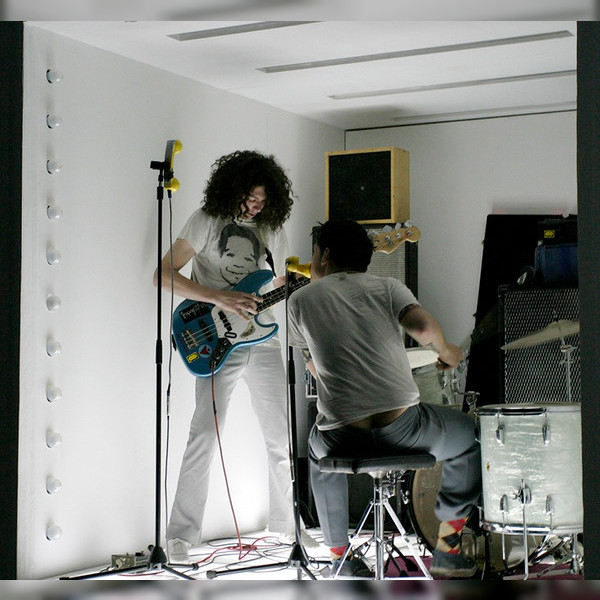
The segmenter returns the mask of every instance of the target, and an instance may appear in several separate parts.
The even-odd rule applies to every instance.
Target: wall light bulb
[[[47,527],[46,532],[46,538],[50,541],[55,541],[59,539],[62,535],[62,529],[57,525],[51,525]]]
[[[52,129],[57,128],[61,126],[63,122],[63,119],[58,115],[52,113],[48,113],[46,117],[46,123],[48,127],[48,128]]]
[[[63,211],[61,207],[56,205],[48,205],[47,208],[47,215],[50,220],[56,220],[60,219],[63,213]]]
[[[62,168],[62,164],[54,159],[48,159],[46,163],[46,168],[48,173],[51,174],[58,174]]]
[[[46,351],[49,356],[55,356],[60,354],[62,349],[61,344],[57,341],[51,338],[49,338],[46,343]]]
[[[62,487],[62,482],[58,479],[51,476],[46,479],[46,490],[48,494],[54,494],[60,491]]]
[[[48,430],[46,434],[46,444],[48,448],[54,448],[62,443],[62,438],[60,434],[56,432]]]
[[[54,402],[60,400],[62,397],[62,391],[58,386],[48,385],[46,389],[46,399],[50,402]]]
[[[58,296],[54,295],[49,295],[46,300],[46,305],[48,310],[51,311],[55,311],[59,309],[61,305],[61,300]]]
[[[60,71],[51,68],[46,71],[46,78],[49,83],[57,83],[63,80],[63,75]]]
[[[49,265],[53,265],[59,263],[62,257],[60,252],[54,248],[53,247],[49,247],[46,251],[46,259]]]

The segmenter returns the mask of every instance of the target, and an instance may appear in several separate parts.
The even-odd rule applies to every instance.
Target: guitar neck
[[[285,299],[286,293],[286,286],[284,285],[264,294],[261,295],[263,301],[258,306],[258,312],[260,313],[281,301]],[[302,287],[310,282],[310,279],[305,277],[299,277],[289,281],[290,293]]]

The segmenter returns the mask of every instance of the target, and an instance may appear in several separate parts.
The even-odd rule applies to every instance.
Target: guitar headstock
[[[389,254],[397,250],[402,243],[407,242],[417,242],[419,239],[421,234],[418,228],[411,226],[378,233],[374,233],[369,236],[373,244],[374,252],[383,252]]]

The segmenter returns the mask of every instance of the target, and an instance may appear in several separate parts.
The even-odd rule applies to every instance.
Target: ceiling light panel
[[[510,83],[576,75],[576,70],[560,71],[503,77],[451,82],[391,89],[374,90],[336,94],[330,95],[330,98],[336,100],[344,100],[410,93],[428,91],[485,85]]]
[[[203,30],[171,34],[167,36],[178,41],[188,41],[218,37],[275,29],[286,27],[291,27],[313,23],[313,21],[265,21],[261,22],[249,23],[244,24]]]
[[[474,50],[491,47],[505,46],[515,44],[538,42],[564,38],[574,36],[568,29],[544,33],[487,40],[486,40],[413,49],[340,58],[262,67],[256,69],[268,74],[308,69],[354,64],[366,62],[412,57],[459,51]]]

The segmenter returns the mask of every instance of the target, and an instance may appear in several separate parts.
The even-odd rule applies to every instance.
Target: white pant
[[[280,348],[267,343],[236,349],[230,354],[222,368],[215,376],[214,386],[218,420],[220,431],[224,429],[229,401],[238,380],[243,377],[249,389],[253,408],[260,424],[267,450],[269,474],[269,531],[288,533],[294,533],[293,500],[290,465],[287,408],[287,382]],[[189,437],[182,461],[177,489],[167,529],[167,538],[181,538],[197,546],[202,540],[202,525],[208,492],[210,468],[216,447],[216,435],[212,402],[211,377],[196,379],[196,408],[191,422]]]

